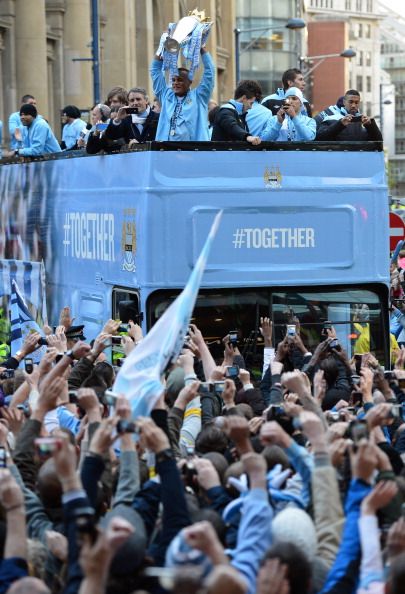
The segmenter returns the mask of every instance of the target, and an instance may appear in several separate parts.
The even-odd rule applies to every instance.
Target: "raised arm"
[[[163,95],[167,89],[167,85],[165,75],[162,69],[162,60],[157,56],[155,56],[150,66],[150,74],[152,79],[153,91],[156,97],[161,101]]]
[[[213,90],[215,82],[215,66],[212,59],[210,55],[205,48],[201,48],[202,60],[204,68],[203,76],[200,83],[197,88],[197,95],[201,101],[207,104],[209,100]]]

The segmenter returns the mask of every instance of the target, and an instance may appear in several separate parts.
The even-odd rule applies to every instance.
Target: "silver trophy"
[[[213,22],[205,16],[205,11],[199,11],[195,8],[189,15],[180,19],[178,23],[170,23],[168,27],[168,32],[163,34],[160,43],[157,55],[163,56],[163,66],[164,70],[169,70],[171,75],[177,70],[178,57],[181,52],[186,63],[189,67],[191,80],[193,78],[194,72],[199,66],[200,51],[201,47],[205,44],[212,26]]]

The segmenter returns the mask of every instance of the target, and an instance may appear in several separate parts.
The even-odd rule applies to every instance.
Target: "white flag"
[[[221,219],[222,210],[215,217],[209,234],[185,288],[182,292],[160,318],[141,342],[130,354],[126,359],[118,374],[113,387],[113,392],[125,395],[130,401],[133,418],[150,415],[155,403],[164,389],[160,379],[169,362],[178,358],[187,334],[190,321],[209,253]]]

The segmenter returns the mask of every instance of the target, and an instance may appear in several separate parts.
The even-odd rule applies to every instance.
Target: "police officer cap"
[[[72,324],[65,332],[66,338],[70,339],[81,340],[86,340],[86,339],[83,333],[84,325],[77,325],[73,326]]]

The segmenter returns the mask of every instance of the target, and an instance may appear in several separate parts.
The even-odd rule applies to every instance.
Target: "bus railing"
[[[228,142],[224,141],[210,142],[160,142],[155,141],[138,144],[134,148],[114,151],[105,153],[101,152],[95,155],[87,154],[84,149],[29,157],[22,156],[0,159],[0,165],[17,164],[42,161],[48,161],[78,158],[87,158],[128,153],[136,153],[148,151],[211,151],[218,151],[274,152],[286,151],[291,152],[302,151],[311,152],[383,152],[383,142],[377,141],[360,142],[356,141],[347,142],[327,141],[295,142],[264,142],[257,146],[253,146],[245,142]]]

